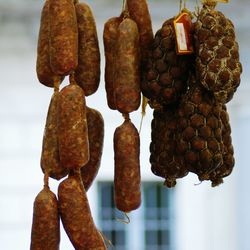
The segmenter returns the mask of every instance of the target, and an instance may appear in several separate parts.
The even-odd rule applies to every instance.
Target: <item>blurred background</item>
[[[228,106],[229,110],[236,161],[235,169],[230,177],[226,178],[224,184],[212,189],[209,182],[204,182],[199,185],[195,185],[199,182],[195,175],[189,174],[186,178],[179,180],[176,187],[170,190],[163,187],[163,180],[153,175],[150,170],[149,157],[149,146],[150,140],[152,112],[149,107],[143,125],[141,135],[141,165],[143,202],[141,207],[129,215],[131,223],[127,226],[115,220],[123,215],[114,210],[113,193],[113,131],[124,121],[118,112],[109,110],[107,106],[103,80],[104,64],[102,34],[104,22],[110,17],[120,15],[122,0],[88,0],[96,19],[100,46],[102,53],[102,78],[99,90],[96,94],[87,98],[87,105],[102,112],[105,122],[105,141],[101,169],[95,182],[88,192],[92,214],[97,225],[118,250],[249,250],[250,212],[250,183],[248,179],[250,174],[249,160],[250,140],[250,88],[248,84],[250,77],[249,65],[250,61],[249,9],[250,5],[249,0],[233,0],[228,4],[219,4],[218,9],[231,19],[235,25],[243,69],[241,86]],[[44,1],[32,0],[0,0],[0,114],[0,167],[1,171],[0,192],[0,250],[29,250],[33,205],[34,198],[43,187],[43,175],[39,165],[43,133],[48,106],[53,90],[41,85],[37,80],[35,71],[37,35],[39,30],[40,12]],[[165,20],[177,14],[179,10],[179,2],[172,0],[148,0],[155,33]],[[61,250],[74,250],[61,226]],[[139,128],[140,120],[140,110],[132,114],[132,119],[135,125]],[[56,193],[58,182],[51,179],[50,184],[52,190]],[[186,6],[193,10],[196,1],[189,0]]]

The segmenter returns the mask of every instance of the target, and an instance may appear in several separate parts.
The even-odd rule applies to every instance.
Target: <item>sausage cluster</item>
[[[167,20],[156,34],[150,51],[146,71],[143,75],[143,81],[140,88],[149,101],[150,106],[155,109],[152,124],[152,141],[150,147],[151,154],[150,159],[152,172],[156,175],[165,178],[165,186],[174,187],[176,178],[184,177],[188,172],[196,173],[200,181],[211,180],[213,188],[223,182],[223,178],[227,176],[232,172],[234,164],[233,149],[229,119],[225,104],[231,100],[240,83],[240,76],[242,69],[239,59],[239,49],[236,40],[234,27],[231,21],[220,12],[215,9],[216,1],[205,0],[196,21],[192,23],[190,15],[191,29],[185,28],[186,23],[182,22],[182,26],[193,42],[194,51],[193,55],[179,55],[176,50],[178,43],[176,25],[175,21],[184,13],[188,14],[185,8],[177,17]]]
[[[95,226],[89,206],[86,194],[96,176],[100,166],[102,152],[104,132],[104,122],[100,113],[96,110],[87,107],[85,97],[94,94],[99,87],[100,73],[100,54],[94,17],[90,8],[87,4],[69,0],[47,0],[42,10],[37,52],[37,76],[39,81],[46,86],[54,88],[54,93],[49,106],[43,140],[41,159],[41,167],[44,174],[44,188],[35,199],[34,207],[30,249],[35,250],[45,249],[54,250],[59,250],[60,233],[59,222],[61,217],[64,228],[76,250],[102,250],[106,249],[102,235]],[[69,175],[58,187],[58,200],[49,188],[49,177],[59,180],[67,175]],[[70,83],[60,90],[60,84],[68,74]]]
[[[226,105],[232,98],[239,85],[242,68],[239,58],[239,49],[232,22],[221,13],[215,9],[215,1],[205,0],[195,23],[186,8],[173,18],[166,20],[154,36],[150,14],[146,0],[125,0],[121,14],[108,20],[104,26],[103,37],[105,57],[105,86],[108,108],[118,111],[125,120],[114,132],[113,142],[114,156],[114,201],[116,208],[127,214],[141,206],[140,139],[139,133],[129,116],[140,107],[142,93],[148,99],[150,106],[154,109],[151,127],[150,160],[152,173],[163,178],[165,187],[171,188],[176,185],[176,180],[185,176],[190,172],[196,173],[200,181],[210,180],[213,187],[223,183],[223,178],[231,174],[235,163],[228,112]],[[34,203],[30,250],[58,250],[60,239],[60,218],[69,239],[76,250],[103,250],[107,249],[102,235],[95,225],[91,212],[86,193],[91,186],[98,173],[101,163],[104,139],[104,120],[100,112],[87,106],[87,97],[95,93],[99,87],[100,77],[100,53],[95,20],[90,6],[77,0],[46,0],[41,13],[41,20],[38,40],[36,69],[38,80],[44,85],[55,89],[49,105],[44,132],[40,164],[44,175],[44,188],[36,197]],[[58,186],[58,200],[49,187],[49,177],[59,180],[67,176]],[[187,53],[179,53],[180,41],[178,32],[182,32],[182,43],[195,48]],[[69,76],[69,84],[60,90],[60,84]]]

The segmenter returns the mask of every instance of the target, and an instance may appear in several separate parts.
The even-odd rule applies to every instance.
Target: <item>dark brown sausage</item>
[[[58,105],[59,93],[57,90],[53,95],[51,99],[47,116],[44,134],[41,158],[41,166],[44,173],[46,172],[49,176],[58,180],[67,175],[68,173],[68,169],[63,168],[60,163],[59,155],[58,134],[57,126],[58,118]]]
[[[98,172],[100,166],[103,148],[104,134],[104,121],[102,116],[101,113],[94,109],[87,107],[87,121],[88,129],[89,149],[90,157],[89,161],[85,166],[81,168],[81,174],[84,187],[86,191],[88,190],[96,176]]]
[[[101,235],[97,229],[94,223],[91,213],[87,197],[81,181],[80,176],[70,176],[62,182],[59,186],[58,190],[59,208],[62,221],[65,230],[69,238],[73,245],[76,250],[102,250],[106,249],[106,248]]]
[[[121,17],[114,17],[112,18],[111,18],[105,23],[104,28],[103,37],[105,56],[105,85],[107,100],[108,105],[110,109],[116,110],[114,91],[114,87],[115,67],[115,62],[116,56],[115,49],[117,40],[118,30],[119,24],[121,23],[122,19]]]
[[[34,202],[33,215],[33,219],[31,237],[31,241],[30,250],[59,250],[60,234],[60,226],[59,219],[58,206],[57,199],[54,193],[50,191],[49,187],[45,187],[37,196]]]
[[[49,43],[49,1],[47,0],[44,5],[41,15],[40,27],[38,40],[37,55],[36,69],[37,75],[39,81],[46,86],[50,87],[54,87],[54,82],[58,80],[62,80],[63,77],[58,76],[52,72],[50,65]]]
[[[88,133],[86,117],[86,108],[85,99],[83,91],[77,84],[72,84],[65,87],[61,90],[59,95],[58,114],[58,126],[59,148],[60,160],[62,167],[70,169],[75,168],[80,168],[88,162],[89,158],[89,154]]]
[[[151,127],[152,131],[151,136],[150,153],[151,153],[150,157],[151,169],[155,175],[163,177],[165,181],[164,185],[170,188],[176,186],[176,178],[181,178],[188,174],[187,170],[184,163],[184,159],[183,155],[177,154],[176,146],[177,142],[176,139],[177,135],[178,119],[177,112],[178,114],[178,105],[170,105],[163,108],[156,110],[154,110],[152,123]]]
[[[90,8],[87,4],[83,3],[77,3],[75,6],[77,18],[78,25],[79,41],[79,53],[78,58],[79,62],[75,72],[75,79],[77,83],[82,87],[86,96],[88,96],[96,92],[99,86],[100,78],[100,54],[97,33],[95,21],[92,12]]]
[[[49,13],[50,27],[50,61],[53,72],[59,75],[67,75],[71,73],[77,67],[78,61],[78,38],[77,23],[74,5],[72,0],[51,0],[50,3]]]
[[[231,127],[229,121],[229,115],[227,111],[226,105],[222,105],[221,115],[220,115],[222,122],[222,131],[223,151],[223,164],[210,174],[210,179],[212,182],[212,187],[218,186],[219,184],[223,183],[223,179],[231,174],[233,170],[235,162],[234,155],[234,150],[232,142],[231,133]]]
[[[140,206],[141,202],[141,196],[140,185],[141,181],[140,174],[140,162],[139,158],[140,152],[140,140],[138,132],[135,126],[131,122],[130,120],[125,120],[123,124],[115,130],[114,139],[115,168],[114,191],[115,201],[116,207],[120,210],[124,212],[129,212],[136,209]]]
[[[141,94],[140,93],[140,65],[139,42],[139,36],[138,29],[136,23],[132,19],[126,18],[121,23],[118,29],[118,33],[116,51],[116,69],[114,89],[115,91],[115,97],[117,110],[122,113],[129,113],[138,109],[140,105]]]
[[[142,62],[142,66],[146,64],[148,56],[149,56],[149,51],[152,45],[154,36],[153,37],[153,32],[151,18],[146,0],[127,0],[128,9],[130,17],[135,21],[138,27],[140,38],[141,58]]]

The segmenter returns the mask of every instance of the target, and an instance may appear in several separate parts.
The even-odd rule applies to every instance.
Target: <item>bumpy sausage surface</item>
[[[89,148],[90,158],[88,163],[82,168],[81,169],[81,174],[84,187],[86,191],[88,190],[96,176],[100,167],[101,160],[103,148],[104,134],[104,121],[102,116],[101,113],[94,109],[87,107],[87,118],[88,132]]]
[[[119,25],[121,23],[122,19],[121,17],[115,17],[111,18],[106,22],[104,26],[103,39],[104,43],[105,59],[105,87],[106,91],[107,101],[109,108],[115,110],[116,108],[114,92],[115,68],[116,54],[114,49],[116,45]]]
[[[138,109],[140,105],[140,100],[141,96],[140,91],[140,69],[139,40],[139,36],[138,29],[136,23],[132,19],[126,18],[121,23],[118,29],[118,33],[116,51],[116,66],[115,83],[114,85],[116,105],[118,111],[122,113],[129,113]]]
[[[77,84],[72,84],[65,87],[61,90],[59,95],[58,114],[58,125],[59,147],[60,161],[63,167],[69,169],[76,168],[80,168],[88,162],[89,158],[89,152],[88,133],[86,115],[86,108],[85,99],[83,91]]]
[[[77,66],[78,62],[78,36],[77,23],[74,5],[72,0],[51,0],[50,3],[49,13],[50,29],[50,59],[51,67],[54,73],[61,75],[67,75],[71,73]]]
[[[153,42],[153,33],[151,19],[148,7],[147,2],[146,0],[127,0],[127,3],[130,16],[137,24],[140,36],[140,43],[141,53],[142,67],[146,65],[147,59],[149,55],[149,51]]]
[[[34,202],[33,215],[32,231],[31,236],[31,241],[30,250],[59,250],[60,234],[60,226],[59,219],[58,206],[57,199],[54,193],[50,191],[49,187],[45,187],[37,196]]]
[[[40,27],[38,40],[37,55],[36,69],[37,75],[39,81],[46,86],[51,87],[55,86],[54,85],[54,81],[58,80],[56,79],[62,80],[62,77],[58,76],[52,72],[50,65],[49,43],[49,1],[47,0],[44,5],[41,15]]]
[[[58,118],[58,105],[59,93],[57,90],[53,95],[51,99],[47,116],[44,134],[41,158],[41,167],[44,173],[48,173],[49,176],[58,180],[67,175],[68,173],[68,169],[63,168],[60,163],[59,155],[58,134],[57,126]]]
[[[59,209],[64,228],[75,249],[78,250],[102,250],[106,249],[105,245],[102,238],[100,234],[95,226],[91,213],[87,197],[80,178],[77,176],[70,176],[60,184],[58,189]]]
[[[99,86],[100,78],[100,54],[97,33],[95,21],[92,12],[90,8],[87,4],[83,3],[77,3],[75,6],[77,18],[78,25],[79,41],[79,47],[78,66],[75,72],[75,79],[78,84],[82,87],[86,96],[88,96],[96,92]]]
[[[140,206],[141,202],[140,177],[140,162],[139,158],[140,152],[140,140],[139,135],[137,130],[130,120],[126,120],[123,124],[115,130],[114,139],[115,168],[114,192],[115,200],[116,207],[120,210],[124,212],[129,212],[136,209]]]

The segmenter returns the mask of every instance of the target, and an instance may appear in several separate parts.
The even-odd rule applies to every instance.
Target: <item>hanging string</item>
[[[125,120],[125,121],[129,121],[130,120],[130,116],[129,113],[123,113],[122,115]]]
[[[128,17],[129,17],[129,13],[128,9],[127,0],[123,0],[122,11],[123,17],[124,19]]]
[[[59,88],[61,81],[57,76],[54,80],[54,92],[58,92],[59,90]]]
[[[123,214],[125,218],[123,219],[116,218],[117,221],[122,223],[125,224],[129,224],[130,223],[130,219],[127,213],[125,211]]]
[[[114,247],[114,246],[111,241],[111,240],[106,237],[102,232],[98,230],[98,231],[103,239],[105,245],[107,249],[111,246],[113,249]]]
[[[141,133],[143,121],[145,116],[146,116],[146,108],[148,103],[148,99],[144,96],[143,95],[142,106],[141,118],[139,130],[139,134]]]
[[[49,176],[48,172],[45,172],[44,177],[44,181],[43,179],[44,183],[44,188],[49,188]]]
[[[70,84],[75,85],[73,84],[77,84],[75,80],[75,74],[76,73],[72,72],[69,77]]]
[[[180,0],[179,13],[181,13],[183,2],[184,1]]]

